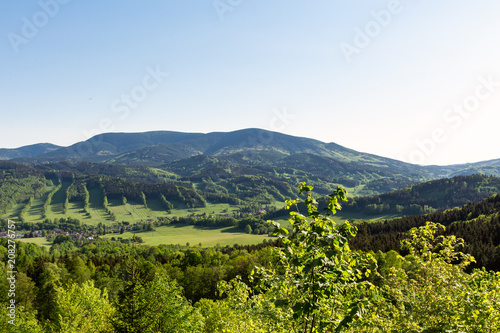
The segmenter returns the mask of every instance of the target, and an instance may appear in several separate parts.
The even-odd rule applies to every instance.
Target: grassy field
[[[372,215],[368,215],[363,213],[353,212],[349,212],[337,211],[337,212],[333,217],[333,219],[337,222],[343,222],[346,220],[364,220],[368,222],[375,222],[380,220],[389,219],[400,217],[400,215],[394,214],[386,214]]]
[[[202,247],[208,247],[232,245],[236,244],[241,245],[249,245],[262,243],[264,239],[269,240],[275,239],[264,235],[254,235],[243,233],[236,229],[231,227],[225,228],[201,228],[190,225],[177,225],[173,226],[166,226],[158,227],[156,231],[150,232],[140,232],[135,234],[144,240],[144,245],[179,244],[184,246],[188,243],[192,246],[199,246],[200,242]],[[48,242],[45,237],[39,237],[35,238],[27,238],[17,239],[23,242],[37,244],[42,247],[49,249],[52,243]],[[110,239],[113,237],[132,238],[133,233],[129,232],[121,234],[108,234],[100,237],[106,239]]]
[[[237,229],[232,227],[224,228],[217,228],[197,227],[190,225],[174,225],[158,227],[154,232],[144,232],[136,233],[136,236],[140,236],[147,245],[174,244],[186,245],[187,242],[192,246],[202,243],[202,247],[212,247],[218,245],[222,246],[238,244],[243,245],[262,243],[264,239],[270,240],[275,239],[264,235],[255,235],[243,233]],[[121,234],[110,234],[100,237],[109,239],[112,237],[132,238],[133,233],[128,232]]]
[[[30,209],[26,212],[25,217],[27,221],[38,223],[37,222],[43,222],[42,213],[43,206],[45,203],[49,193],[54,190],[56,186],[48,186],[46,192],[43,197],[36,199],[34,199],[33,203]]]
[[[44,247],[48,250],[52,244],[52,243],[47,241],[45,237],[38,237],[34,238],[20,238],[16,240],[18,240],[27,243],[34,243],[40,246],[40,247]]]
[[[171,216],[176,216],[180,217],[187,216],[191,214],[204,214],[202,213],[211,214],[229,214],[238,211],[238,208],[224,203],[217,204],[213,204],[207,203],[206,207],[189,209],[173,209],[171,212]]]
[[[376,222],[381,220],[397,218],[401,216],[397,215],[368,215],[361,213],[347,212],[337,211],[337,213],[331,217],[335,222],[340,224],[347,220],[349,221],[354,220],[354,224],[358,223],[360,219],[369,222]],[[277,222],[282,226],[289,226],[288,217],[282,216],[273,220]]]

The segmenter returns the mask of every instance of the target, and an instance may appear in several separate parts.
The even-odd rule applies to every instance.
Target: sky
[[[352,149],[423,165],[444,165],[480,161],[500,158],[500,151],[497,147],[500,119],[500,3],[496,0],[391,1],[329,0],[304,1],[290,0],[157,0],[142,1],[120,0],[96,1],[59,0],[22,1],[4,0],[0,5],[0,148],[11,148],[43,142],[66,146],[104,132],[137,132],[159,130],[198,132],[231,131],[246,128],[260,128],[339,144]]]

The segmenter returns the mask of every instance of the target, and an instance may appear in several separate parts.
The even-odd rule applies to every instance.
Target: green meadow
[[[236,244],[243,245],[259,244],[265,240],[271,240],[276,239],[265,235],[256,235],[243,233],[234,227],[220,228],[196,227],[192,225],[171,225],[158,227],[155,231],[143,232],[135,232],[135,235],[141,237],[146,245],[174,244],[185,245],[189,243],[190,246],[199,246],[200,242],[202,247],[208,247],[232,245]],[[102,238],[109,239],[113,237],[117,238],[121,237],[125,239],[133,237],[134,232],[125,232],[122,234],[108,234],[100,237]]]

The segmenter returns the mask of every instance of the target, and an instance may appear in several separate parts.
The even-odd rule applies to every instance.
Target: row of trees
[[[48,210],[52,202],[52,199],[55,194],[56,193],[60,190],[62,186],[62,183],[59,179],[59,182],[57,186],[49,193],[46,199],[42,208],[42,217],[44,220],[47,216]]]

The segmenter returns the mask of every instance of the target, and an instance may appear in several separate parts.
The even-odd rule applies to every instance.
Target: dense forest
[[[370,197],[356,197],[351,200],[344,206],[344,210],[351,211],[360,211],[369,214],[394,213],[408,215],[417,215],[439,211],[455,207],[459,207],[470,202],[478,202],[494,194],[500,193],[500,178],[496,177],[476,174],[478,175],[460,176],[450,178],[435,180],[414,185],[398,190]]]
[[[437,222],[447,227],[445,231],[440,232],[441,235],[449,236],[453,235],[466,240],[462,250],[474,256],[477,262],[471,264],[469,268],[482,267],[500,272],[500,193],[480,202],[467,204],[462,207],[425,215],[411,216],[381,222],[365,223],[359,226],[359,232],[356,238],[351,241],[351,247],[365,251],[378,250],[385,252],[392,250],[399,250],[401,241],[407,237],[407,233],[411,228],[422,227],[428,221]]]
[[[467,251],[473,249],[458,237],[461,231],[479,242],[484,241],[498,245],[498,219],[500,196],[493,196],[481,202],[439,213],[359,226],[359,230],[348,222],[337,224],[330,218],[346,199],[346,192],[339,188],[327,198],[328,212],[322,213],[311,193],[312,187],[301,183],[300,190],[304,198],[285,202],[291,212],[288,229],[274,223],[275,241],[255,246],[213,248],[139,245],[136,239],[131,242],[96,239],[76,241],[65,235],[57,236],[50,250],[12,239],[18,225],[13,221],[2,222],[10,237],[0,239],[1,279],[14,282],[2,284],[3,320],[0,325],[5,332],[322,332],[398,332],[461,331],[494,332],[500,330],[500,274],[488,269],[474,269],[479,263]],[[299,214],[299,205],[305,208],[304,214]],[[485,228],[477,227],[474,223],[481,223]]]
[[[40,197],[45,193],[46,183],[42,173],[30,167],[24,166],[14,163],[0,161],[0,213],[5,213],[10,208],[17,203],[29,200],[32,197]]]

